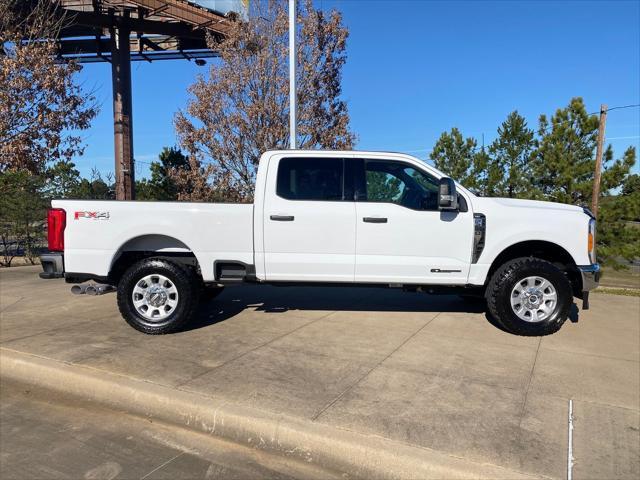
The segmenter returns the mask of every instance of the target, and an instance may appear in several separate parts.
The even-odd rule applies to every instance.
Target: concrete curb
[[[412,446],[380,437],[364,435],[306,420],[282,416],[227,403],[221,400],[153,383],[142,381],[96,369],[62,362],[0,347],[0,378],[45,388],[118,410],[211,435],[242,445],[316,465],[321,468],[340,473],[346,478],[391,479],[467,478],[522,479],[540,478],[492,465],[477,463],[424,448]]]

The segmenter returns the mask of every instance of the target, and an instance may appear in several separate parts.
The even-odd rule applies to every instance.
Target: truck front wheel
[[[198,305],[200,286],[195,278],[195,274],[185,267],[162,258],[148,258],[140,261],[131,266],[123,275],[118,285],[117,295],[118,307],[123,317],[133,328],[147,334],[163,334],[173,332],[185,325],[193,315]]]
[[[548,261],[532,257],[513,259],[498,269],[493,275],[488,285],[486,294],[489,313],[508,331],[517,335],[536,336],[547,335],[558,331],[568,317],[573,301],[571,284],[562,271]]]

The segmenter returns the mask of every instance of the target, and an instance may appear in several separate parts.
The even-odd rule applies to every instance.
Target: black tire
[[[526,336],[541,336],[551,334],[559,330],[569,315],[573,302],[572,288],[569,280],[562,271],[552,264],[544,260],[532,257],[513,259],[500,267],[493,275],[488,285],[486,294],[488,310],[491,316],[510,333]],[[517,283],[521,282],[530,277],[540,277],[548,281],[554,289],[557,298],[555,305],[549,303],[551,311],[545,319],[538,321],[527,321],[519,317],[513,309],[519,309],[518,305],[511,307],[511,296]]]
[[[136,263],[126,270],[118,284],[117,299],[119,309],[126,322],[140,332],[153,335],[170,333],[180,329],[192,318],[198,305],[200,290],[200,286],[195,274],[191,269],[161,258],[147,258]],[[170,308],[168,312],[162,312],[166,317],[159,320],[152,320],[140,312],[134,304],[133,295],[136,287],[145,277],[159,275],[168,279],[167,285],[175,286],[175,306],[169,308],[168,304],[157,308],[162,309]]]

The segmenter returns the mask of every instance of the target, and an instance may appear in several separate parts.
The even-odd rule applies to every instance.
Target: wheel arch
[[[562,270],[568,277],[572,285],[574,295],[579,295],[582,290],[582,279],[576,263],[571,254],[563,247],[553,242],[546,240],[528,240],[515,243],[505,248],[496,256],[491,264],[486,279],[487,283],[500,266],[513,259],[523,257],[536,257],[550,262]]]
[[[131,265],[136,262],[145,258],[155,257],[159,257],[171,259],[183,265],[193,268],[196,272],[200,273],[200,265],[194,252],[186,243],[175,237],[163,234],[146,234],[133,237],[125,241],[118,249],[112,259],[109,271],[109,278],[112,283],[117,284],[124,271]]]

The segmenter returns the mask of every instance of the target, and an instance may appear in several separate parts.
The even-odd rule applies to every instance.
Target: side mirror
[[[458,198],[456,190],[455,183],[451,178],[447,177],[442,177],[439,182],[438,203],[438,208],[441,210],[458,210]]]

